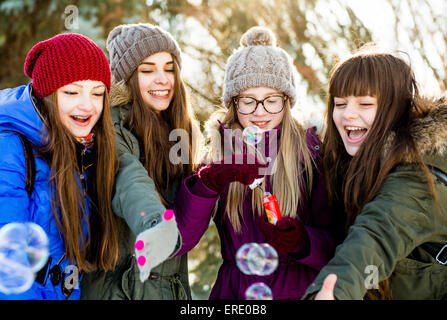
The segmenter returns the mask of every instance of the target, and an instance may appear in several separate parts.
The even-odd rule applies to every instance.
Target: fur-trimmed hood
[[[427,111],[425,115],[415,120],[415,121],[410,131],[420,151],[423,155],[434,154],[438,154],[440,155],[445,153],[447,146],[447,95],[436,99],[430,99],[426,98],[422,99],[422,103]]]
[[[410,128],[410,132],[414,140],[419,151],[429,165],[433,165],[447,172],[447,156],[446,152],[447,146],[447,96],[444,96],[436,98],[431,98],[423,97],[420,101],[425,111],[421,116],[415,119]],[[384,150],[384,155],[389,150],[394,138],[394,135],[389,138]],[[414,163],[415,159],[408,157],[404,159],[404,163]]]
[[[132,100],[130,91],[127,85],[124,80],[122,80],[118,82],[112,77],[111,89],[109,94],[110,104],[113,107],[121,106],[127,104]]]

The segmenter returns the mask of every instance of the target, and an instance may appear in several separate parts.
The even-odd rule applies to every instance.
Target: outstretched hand
[[[140,273],[140,281],[143,282],[149,277],[152,269],[170,257],[174,251],[178,240],[179,234],[173,210],[166,210],[163,215],[163,220],[157,224],[138,234],[135,244],[135,255]]]
[[[217,192],[222,192],[229,183],[237,181],[245,185],[250,185],[255,179],[263,177],[260,173],[260,168],[267,168],[268,164],[261,163],[256,156],[249,154],[234,154],[226,157],[221,161],[214,162],[209,165],[201,167],[198,172],[199,177],[207,187]]]
[[[337,278],[336,274],[329,274],[325,279],[323,283],[323,285],[321,289],[315,297],[315,300],[335,300],[333,292]]]

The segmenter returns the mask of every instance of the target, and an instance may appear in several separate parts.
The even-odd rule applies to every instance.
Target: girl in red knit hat
[[[92,40],[79,34],[61,34],[37,44],[28,53],[25,63],[25,74],[33,80],[30,84],[0,91],[0,148],[9,150],[0,155],[0,227],[11,222],[32,222],[42,227],[49,240],[49,257],[45,264],[35,275],[35,280],[29,289],[21,293],[0,293],[0,299],[80,299],[79,281],[84,271],[96,269],[112,269],[118,261],[118,242],[116,229],[117,221],[111,207],[112,193],[117,160],[115,155],[114,136],[108,104],[108,94],[111,78],[108,62],[103,52]]]

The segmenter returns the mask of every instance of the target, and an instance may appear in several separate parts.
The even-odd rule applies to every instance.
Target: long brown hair
[[[139,87],[138,78],[138,67],[132,74],[127,83],[131,96],[132,104],[127,117],[126,123],[135,134],[142,148],[141,152],[144,152],[144,165],[149,175],[154,181],[158,193],[164,205],[168,206],[169,202],[163,194],[175,180],[188,176],[194,171],[199,161],[199,150],[198,146],[201,140],[201,134],[189,103],[186,88],[181,76],[179,65],[173,56],[174,66],[174,95],[169,107],[158,114],[143,102]],[[183,163],[173,164],[170,159],[169,155],[171,147],[176,143],[187,143],[183,149],[188,151],[188,163]],[[178,141],[169,141],[169,135],[172,129],[182,129],[187,131],[189,138],[187,142],[182,139]]]
[[[332,205],[341,201],[346,214],[346,223],[345,234],[365,205],[375,197],[391,170],[406,159],[412,159],[412,163],[420,167],[425,174],[429,186],[436,201],[433,179],[418,150],[409,129],[415,118],[424,112],[423,108],[418,102],[419,98],[417,84],[410,66],[401,58],[389,53],[377,52],[375,46],[369,45],[347,59],[339,62],[332,70],[329,85],[329,93],[326,117],[326,130],[323,146],[323,163],[330,201]],[[378,106],[376,116],[367,136],[355,155],[351,158],[347,153],[336,127],[332,119],[332,114],[334,110],[334,97],[345,97],[350,96],[373,96],[377,98]],[[390,298],[390,286],[389,281],[381,282],[379,291],[369,295],[370,298]]]
[[[66,254],[69,259],[70,263],[76,262],[80,271],[91,271],[97,268],[108,270],[113,269],[117,263],[119,258],[117,227],[117,218],[112,210],[111,206],[115,175],[117,168],[117,157],[115,153],[114,136],[114,131],[111,120],[107,89],[104,96],[102,113],[92,130],[95,134],[95,146],[96,150],[95,171],[91,176],[92,182],[88,195],[91,200],[90,209],[86,207],[85,197],[80,187],[78,175],[82,172],[77,160],[75,140],[62,122],[59,115],[57,95],[56,91],[45,97],[40,105],[40,109],[48,134],[42,135],[43,146],[39,151],[49,163],[51,169],[50,184],[50,190],[53,195],[51,206],[57,225],[63,235]],[[84,234],[83,221],[88,225],[88,236]]]

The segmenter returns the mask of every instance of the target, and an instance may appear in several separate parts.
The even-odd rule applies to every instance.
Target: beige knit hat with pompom
[[[240,39],[240,47],[229,58],[226,67],[223,95],[223,100],[226,107],[229,108],[232,98],[237,96],[241,92],[250,88],[261,87],[267,87],[276,89],[282,92],[288,96],[292,107],[295,105],[297,96],[296,89],[296,70],[291,57],[282,49],[276,46],[276,37],[270,29],[261,26],[257,26],[249,29]]]

